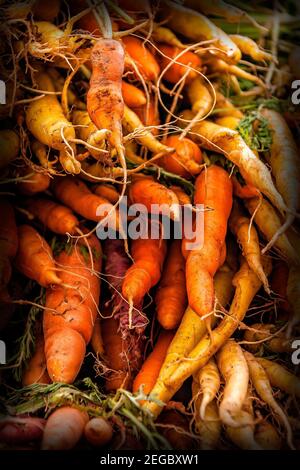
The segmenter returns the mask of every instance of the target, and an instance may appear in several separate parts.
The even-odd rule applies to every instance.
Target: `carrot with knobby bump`
[[[93,234],[85,238],[90,250],[90,254],[85,244],[81,242],[72,247],[65,247],[56,258],[56,262],[60,270],[60,276],[64,286],[47,289],[44,315],[43,320],[43,327],[45,342],[45,351],[49,376],[55,382],[71,383],[75,380],[85,356],[86,345],[91,339],[97,312],[100,294],[100,282],[97,272],[101,271],[102,254],[99,241]]]
[[[205,148],[222,153],[233,163],[239,168],[240,172],[247,184],[251,184],[268,197],[275,207],[283,213],[287,210],[286,205],[274,185],[270,173],[265,165],[253,152],[246,144],[237,131],[226,128],[206,120],[196,124],[192,129],[191,136],[192,140],[200,141]]]
[[[287,286],[287,298],[291,307],[292,315],[289,321],[287,335],[290,336],[292,331],[294,327],[300,323],[300,268],[295,266],[291,266],[289,272]]]
[[[177,32],[191,40],[197,42],[208,40],[215,40],[212,42],[211,51],[216,55],[222,57],[229,62],[237,63],[241,59],[241,54],[238,48],[229,37],[229,36],[216,26],[207,18],[194,10],[190,9],[171,1],[165,0],[163,3],[168,7],[164,9],[164,15],[166,18],[166,23],[173,31]]]
[[[227,221],[231,210],[232,202],[232,186],[230,178],[228,174],[223,168],[213,165],[199,175],[195,184],[195,193],[194,200],[195,204],[203,204],[206,209],[204,213],[204,236],[202,246],[185,253],[186,240],[183,243],[183,252],[186,259],[186,277],[188,298],[190,307],[200,316],[203,317],[213,312],[214,304],[214,292],[213,277],[220,266],[222,248],[225,242],[225,238],[227,231]],[[209,329],[211,316],[204,318]]]
[[[221,348],[217,355],[217,361],[219,369],[225,380],[225,385],[221,402],[219,408],[220,418],[225,425],[233,427],[240,427],[241,424],[250,424],[248,417],[243,414],[242,407],[247,395],[249,380],[249,369],[241,347],[237,344],[235,340],[228,340]]]
[[[267,251],[268,247],[273,245],[280,235],[286,231],[291,226],[294,221],[296,212],[300,206],[300,174],[299,165],[300,161],[297,147],[290,130],[284,118],[277,111],[268,109],[263,109],[261,114],[267,121],[268,126],[272,132],[272,142],[270,150],[269,161],[275,180],[277,189],[278,189],[291,213],[288,214],[285,222],[280,229],[278,229],[263,251]]]
[[[261,252],[259,244],[259,240],[257,232],[255,228],[248,218],[244,216],[240,208],[237,203],[234,202],[232,211],[229,220],[229,225],[230,229],[235,236],[242,249],[243,254],[250,267],[257,275],[262,282],[267,293],[270,294],[270,289],[268,280],[263,270],[261,259]]]
[[[285,334],[279,331],[278,332],[279,328],[272,324],[268,324],[254,323],[250,328],[245,330],[244,339],[245,345],[249,351],[253,353],[258,352],[262,345],[272,352],[277,353],[292,352],[291,344],[291,340],[287,339]]]
[[[43,198],[33,198],[26,201],[26,206],[30,212],[42,222],[44,226],[53,232],[57,234],[65,235],[66,233],[75,234],[76,229],[79,225],[79,221],[73,213],[69,208],[59,204],[49,199]]]
[[[174,149],[167,146],[162,143],[152,134],[150,130],[145,127],[140,119],[136,113],[125,105],[124,110],[123,125],[128,133],[133,133],[133,138],[139,143],[155,154],[164,153],[169,153]]]
[[[245,199],[244,201],[245,205],[254,219],[255,224],[258,226],[259,230],[269,242],[273,238],[274,234],[281,228],[282,224],[278,214],[269,202],[265,199],[256,197],[257,198]],[[274,249],[279,252],[280,255],[291,264],[300,264],[299,256],[289,241],[287,235],[283,233],[279,237],[274,243]]]
[[[200,390],[202,397],[201,403],[199,411],[201,419],[205,420],[207,406],[214,400],[219,390],[221,381],[220,378],[220,374],[216,363],[212,357],[205,366],[201,368],[196,375],[198,383],[199,381]]]
[[[145,105],[147,101],[144,92],[138,88],[134,85],[123,80],[122,83],[122,91],[124,102],[125,102],[127,106],[135,108],[138,107]]]
[[[135,63],[139,72],[146,80],[152,81],[156,81],[159,75],[160,69],[158,64],[154,56],[145,45],[142,40],[136,37],[132,36],[127,36],[122,38],[122,42],[124,46],[126,52],[131,58]]]
[[[85,183],[78,179],[71,177],[57,178],[53,184],[53,190],[57,199],[85,218],[93,221],[98,222],[105,217],[111,211],[110,218],[111,222],[115,221],[116,213],[113,208],[113,206],[107,199],[92,193],[86,185]],[[96,215],[100,208],[101,210],[101,215]]]
[[[47,287],[52,284],[60,284],[63,280],[57,276],[57,268],[56,268],[51,248],[46,241],[33,227],[24,224],[18,227],[18,233],[19,245],[15,263],[17,268],[22,274],[31,279],[34,280],[43,287]]]
[[[275,427],[269,422],[264,420],[258,424],[254,434],[255,440],[264,450],[280,450],[282,446],[281,438],[278,433]]]
[[[19,136],[14,131],[9,129],[0,130],[0,146],[1,150],[0,169],[7,167],[18,155],[20,147],[20,143]]]
[[[174,336],[174,331],[162,331],[159,336],[154,346],[153,351],[149,355],[142,366],[139,372],[135,378],[133,384],[133,392],[138,392],[141,387],[143,391],[147,396],[150,393],[156,381],[159,374],[160,369],[165,358],[167,350]]]
[[[247,199],[259,196],[259,192],[256,187],[252,185],[244,183],[243,185],[239,182],[238,178],[234,175],[232,176],[233,192],[234,196],[238,197],[242,199]]]
[[[256,61],[273,61],[273,58],[272,54],[265,51],[260,48],[256,42],[249,37],[244,36],[237,34],[229,34],[230,39],[234,42],[239,49],[240,49],[241,53],[249,56]]]
[[[172,135],[166,138],[165,144],[169,147],[174,147],[175,152],[164,156],[158,160],[158,164],[168,171],[187,179],[200,173],[202,168],[201,164],[203,160],[200,148],[191,140],[187,138],[180,139],[178,135]]]
[[[187,300],[185,281],[185,261],[181,251],[181,240],[174,240],[169,249],[161,280],[156,293],[155,299],[157,314],[157,320],[163,328],[168,330],[176,328],[179,324],[186,308]]]
[[[271,408],[280,419],[286,429],[287,435],[287,441],[290,448],[294,449],[292,432],[290,424],[288,418],[283,410],[274,398],[272,388],[266,372],[264,368],[255,358],[250,352],[244,351],[244,355],[247,361],[248,366],[252,383],[259,397]]]
[[[193,331],[190,321],[180,335],[180,340],[177,341],[178,337],[177,333],[169,349],[173,348],[178,350],[179,354],[175,355],[176,367],[172,362],[172,368],[166,368],[162,366],[160,375],[152,391],[153,396],[164,402],[169,401],[186,379],[206,364],[208,361],[229,338],[235,331],[244,317],[251,302],[261,286],[261,282],[249,267],[244,259],[241,268],[235,276],[233,280],[233,284],[236,288],[234,297],[229,312],[216,328],[212,330],[211,335],[204,333],[205,327],[204,322],[199,319],[201,324],[201,332],[194,343]],[[143,405],[153,416],[157,416],[161,410],[161,406],[156,403],[152,402]],[[267,258],[263,258],[264,268],[267,275],[271,272],[271,261]],[[186,344],[182,345],[182,342],[186,343],[191,336],[192,340],[188,342],[187,353],[185,349]],[[170,361],[168,357],[169,350],[166,359]],[[182,322],[185,321],[185,315]]]
[[[272,386],[278,388],[284,392],[290,395],[295,396],[298,398],[300,397],[300,379],[295,375],[284,367],[273,361],[258,357],[256,359],[263,367],[266,371],[267,375]]]
[[[175,193],[160,183],[159,183],[150,177],[141,177],[132,182],[127,193],[132,204],[142,204],[145,206],[149,213],[162,213],[174,220],[179,220],[180,216],[180,210],[178,198]]]
[[[102,417],[94,417],[87,423],[84,429],[84,434],[87,441],[91,444],[96,447],[100,447],[104,446],[110,442],[113,436],[113,429],[111,425],[108,420],[107,420]]]
[[[27,168],[24,173],[25,178],[20,181],[17,186],[19,190],[22,194],[29,195],[34,195],[38,193],[46,191],[49,188],[51,179],[48,174],[40,173],[33,170],[29,168]]]
[[[154,239],[149,238],[145,239],[137,239],[132,241],[131,252],[134,263],[127,271],[122,284],[122,294],[131,306],[139,304],[152,287],[157,284],[161,276],[162,268],[166,252],[166,242],[162,239]]]
[[[196,70],[201,66],[201,60],[198,55],[191,51],[187,51],[183,52],[180,48],[168,45],[163,44],[158,46],[161,53],[159,57],[160,66],[162,70],[163,78],[169,82],[175,84],[181,80],[186,75],[185,83],[190,83],[198,75]]]
[[[196,76],[191,82],[186,85],[187,95],[191,104],[192,110],[193,112],[197,113],[198,120],[202,117],[207,115],[213,108],[213,96],[211,91],[210,93],[210,89],[202,77]]]
[[[112,185],[104,183],[100,184],[99,184],[95,187],[93,192],[97,195],[108,200],[111,204],[115,204],[118,202],[120,195],[116,188]]]
[[[44,71],[36,74],[34,78],[39,89],[53,93],[45,95],[41,99],[31,102],[26,110],[26,122],[28,129],[34,136],[38,140],[45,145],[59,151],[59,160],[64,169],[68,173],[80,173],[80,164],[76,159],[76,148],[74,143],[75,135],[75,131],[72,123],[67,120],[63,113],[62,107],[55,94],[55,89],[50,77]]]
[[[63,407],[56,409],[48,418],[45,426],[41,448],[44,450],[68,450],[73,448],[79,441],[84,431],[85,426],[89,419],[86,412],[70,406],[63,406]]]
[[[108,133],[104,130],[99,130],[96,126],[92,121],[87,111],[81,110],[75,110],[72,114],[72,122],[75,128],[76,136],[80,139],[88,144],[86,147],[89,152],[95,159],[99,160],[103,159],[105,155],[103,151],[105,147],[105,138]]]

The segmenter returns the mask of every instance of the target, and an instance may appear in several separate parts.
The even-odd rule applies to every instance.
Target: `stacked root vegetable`
[[[300,379],[297,375],[300,311],[299,155],[299,116],[289,100],[292,81],[299,76],[298,15],[296,1],[272,11],[263,2],[248,11],[222,1],[162,0],[156,4],[147,0],[47,2],[36,0],[21,2],[1,1],[1,74],[6,86],[6,104],[1,104],[0,209],[0,267],[1,338],[6,344],[6,363],[1,366],[1,404],[0,439],[2,448],[59,449],[102,447],[136,449],[299,449],[299,420]],[[202,204],[204,228],[201,244],[184,238],[168,240],[158,213],[158,237],[127,238],[119,204],[125,194],[131,204],[143,204],[149,213],[158,205],[168,209],[163,215],[173,224],[179,223],[183,205],[194,204],[193,218]],[[97,234],[105,226],[110,234],[104,242]],[[133,223],[137,213],[127,217]]]

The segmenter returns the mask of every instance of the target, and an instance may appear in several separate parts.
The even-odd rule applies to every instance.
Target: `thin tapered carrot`
[[[124,45],[126,52],[135,63],[138,69],[141,74],[146,80],[155,81],[157,80],[160,70],[158,63],[153,55],[146,46],[141,39],[133,36],[128,36],[121,38]]]
[[[59,234],[64,235],[67,233],[74,234],[76,228],[79,224],[79,221],[73,213],[69,208],[59,204],[49,199],[43,198],[33,198],[26,201],[26,206],[31,213],[41,221],[44,225],[46,227],[53,232]]]
[[[18,183],[18,188],[21,193],[27,195],[34,195],[41,192],[45,191],[49,188],[51,180],[48,174],[40,173],[36,172],[29,168],[24,172],[24,176],[28,176]]]
[[[235,43],[242,53],[249,56],[256,61],[272,61],[273,57],[271,53],[266,52],[258,46],[258,45],[255,41],[248,37],[237,34],[232,34],[228,37]]]
[[[227,221],[231,210],[232,202],[232,186],[230,178],[227,172],[220,167],[213,165],[199,175],[195,184],[195,195],[194,200],[196,204],[203,204],[206,209],[204,216],[204,236],[202,246],[184,254],[186,257],[186,269],[187,289],[189,304],[196,313],[202,317],[207,315],[213,312],[214,302],[214,294],[213,277],[220,266],[221,262],[222,248],[224,244],[227,230]],[[209,327],[211,317],[207,317],[206,322]],[[185,250],[186,242],[183,242],[183,249]]]
[[[32,227],[28,225],[20,225],[18,229],[19,246],[15,262],[17,268],[21,273],[29,278],[34,280],[43,287],[47,287],[52,284],[59,284],[63,281],[57,274],[57,269],[55,265],[51,248],[43,237]]]
[[[181,251],[181,240],[174,240],[169,249],[161,280],[159,284],[155,299],[157,314],[157,319],[163,328],[168,330],[176,328],[179,324],[186,308],[187,298],[185,280],[185,261]]]
[[[207,407],[215,398],[219,390],[221,382],[219,370],[217,365],[213,358],[211,358],[206,365],[201,368],[194,376],[194,380],[198,380],[200,388],[199,391],[202,395],[201,403],[199,411],[200,416],[202,420],[205,420],[206,411]]]
[[[143,386],[143,392],[147,395],[150,393],[158,377],[161,366],[164,361],[167,350],[174,336],[174,331],[162,331],[159,336],[155,344],[152,352],[150,353],[136,377],[133,383],[133,392],[137,392]]]
[[[213,97],[207,84],[201,76],[196,76],[191,82],[186,85],[187,94],[192,108],[192,112],[197,113],[198,119],[199,119],[209,113],[213,108]]]

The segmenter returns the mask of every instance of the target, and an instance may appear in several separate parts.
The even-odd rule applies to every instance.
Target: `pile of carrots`
[[[186,0],[182,2],[139,0],[78,0],[70,2],[33,0],[26,2],[0,2],[3,17],[0,67],[6,90],[6,104],[0,105],[0,339],[6,343],[6,358],[0,370],[1,389],[0,449],[62,449],[103,447],[111,449],[227,449],[272,450],[300,448],[299,419],[300,380],[296,373],[300,358],[300,213],[299,116],[289,99],[292,81],[299,77],[300,46],[295,28],[300,15],[296,2],[272,11],[267,1],[243,11],[234,2]],[[166,209],[157,215],[159,238],[147,237],[128,239],[119,208],[125,195],[131,204],[143,204],[150,215],[159,204]],[[200,204],[203,212],[203,236],[200,242],[170,237],[161,229],[163,217],[168,217],[172,228],[180,219],[184,205],[189,205],[194,220]],[[97,236],[99,227],[107,226],[110,234],[105,241]],[[127,215],[130,223],[138,215]]]

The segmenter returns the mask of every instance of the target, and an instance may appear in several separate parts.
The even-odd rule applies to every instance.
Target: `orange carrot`
[[[68,406],[64,406],[57,409],[51,414],[46,423],[41,446],[42,450],[67,450],[73,448],[81,438],[85,426],[88,421],[88,414],[84,411]]]
[[[150,213],[161,213],[169,216],[174,220],[179,220],[179,202],[175,193],[163,185],[159,183],[150,177],[141,177],[132,182],[129,188],[128,193],[130,199],[133,204],[137,203],[139,204],[143,204]],[[154,207],[157,205],[165,205],[165,207]]]
[[[149,103],[145,104],[134,109],[135,112],[145,126],[147,126],[151,127],[151,131],[153,135],[158,135],[159,131],[158,127],[160,124],[160,118],[157,104],[153,98],[150,98],[150,99]]]
[[[102,335],[101,320],[99,316],[98,316],[95,321],[91,341],[91,345],[93,350],[95,354],[99,357],[103,356],[104,352],[104,348]]]
[[[200,67],[202,62],[198,55],[193,52],[189,51],[182,53],[182,49],[173,46],[167,45],[160,45],[159,48],[163,55],[160,55],[160,61],[161,69],[163,70],[168,67],[165,73],[163,74],[163,78],[171,83],[176,83],[181,80],[184,75],[187,74],[186,83],[190,83],[198,75],[196,71],[191,69],[196,69]],[[176,57],[181,53],[181,54],[177,59]],[[173,64],[171,59],[175,59],[174,60]],[[171,62],[173,65],[168,66]],[[188,72],[190,66],[191,70]]]
[[[127,53],[137,66],[138,70],[143,77],[147,80],[152,81],[156,81],[159,75],[160,69],[158,64],[154,56],[145,45],[142,40],[136,37],[132,36],[127,36],[122,38],[126,53]]]
[[[108,200],[111,204],[115,204],[118,202],[120,195],[116,188],[113,185],[103,183],[98,185],[94,187],[94,193],[99,196]]]
[[[168,330],[176,328],[178,326],[185,311],[187,302],[187,298],[185,280],[185,261],[181,251],[181,240],[174,240],[171,245],[168,254],[159,286],[155,298],[157,313],[157,318],[162,327]]]
[[[70,209],[53,201],[49,199],[43,198],[33,198],[26,201],[26,205],[29,211],[36,217],[50,230],[55,233],[63,235],[67,233],[74,234],[76,228],[79,224],[78,220]]]
[[[142,106],[146,104],[146,98],[144,92],[135,86],[123,80],[122,83],[122,93],[124,101],[127,106],[131,108],[132,107],[134,108]]]
[[[200,173],[201,169],[202,157],[202,153],[198,145],[189,139],[187,138],[180,139],[178,135],[172,135],[167,138],[165,144],[176,149],[174,153],[163,156],[159,161],[159,165],[170,172],[176,174],[185,178],[189,178]]]
[[[23,176],[29,176],[25,179],[24,179],[18,183],[18,188],[21,193],[27,195],[33,195],[43,191],[47,190],[50,184],[50,179],[49,175],[43,173],[39,173],[32,170],[32,169],[28,168]]]
[[[233,190],[233,194],[238,197],[242,199],[246,199],[259,196],[259,191],[253,186],[249,184],[247,184],[241,185],[241,184],[237,178],[237,177],[233,175],[232,178]]]
[[[141,386],[143,386],[143,392],[147,395],[150,393],[153,387],[156,382],[161,367],[163,363],[169,346],[174,336],[174,331],[162,331],[159,336],[158,340],[154,346],[153,351],[150,353],[136,377],[133,383],[133,392],[138,392]]]
[[[29,362],[23,374],[22,381],[23,387],[37,383],[42,384],[47,384],[52,383],[47,372],[46,363],[45,353],[44,348],[44,340],[43,335],[41,330],[37,335],[35,341],[35,349],[34,353]]]
[[[53,187],[54,193],[58,200],[59,200],[79,214],[85,218],[97,222],[104,218],[107,213],[114,207],[112,205],[108,200],[93,193],[89,190],[85,183],[80,180],[73,177],[66,177],[62,178],[59,178],[54,181]],[[103,211],[101,216],[97,215],[97,210],[101,207]]]
[[[138,239],[132,241],[131,249],[131,253],[134,263],[127,271],[122,284],[122,294],[129,303],[131,305],[138,305],[153,286],[156,285],[160,278],[163,264],[166,253],[166,245],[165,240],[148,238],[146,239]]]
[[[56,274],[56,269],[51,248],[43,237],[32,227],[24,224],[18,227],[19,247],[15,262],[17,268],[21,273],[29,278],[34,280],[43,287],[47,287],[52,284],[59,284],[63,281]]]
[[[173,185],[168,188],[173,191],[176,195],[178,198],[180,206],[181,205],[192,205],[190,196],[179,186]]]
[[[214,293],[213,278],[221,263],[222,247],[224,243],[227,230],[227,223],[230,213],[232,205],[232,184],[229,176],[224,169],[215,165],[211,165],[208,169],[203,171],[198,177],[195,184],[195,197],[194,199],[196,204],[204,204],[205,208],[211,209],[204,212],[204,237],[202,246],[187,253],[183,254],[187,257],[186,270],[187,288],[189,304],[194,311],[201,316],[206,315],[213,311],[214,301]],[[185,251],[185,240],[183,243],[183,252]],[[210,325],[209,316],[207,324]]]
[[[56,258],[57,264],[61,270],[60,278],[66,287],[49,288],[46,292],[46,300],[43,321],[43,326],[45,341],[45,352],[47,363],[47,370],[52,381],[71,383],[75,380],[85,356],[85,347],[91,338],[96,317],[100,294],[100,279],[92,269],[89,253],[83,241],[70,248],[66,247]],[[93,234],[86,239],[92,252],[94,269],[97,272],[101,271],[102,257],[100,242]]]

